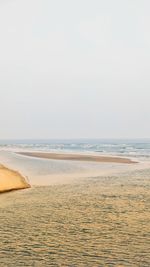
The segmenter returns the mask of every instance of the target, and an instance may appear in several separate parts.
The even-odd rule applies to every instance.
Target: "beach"
[[[29,186],[24,177],[28,177],[29,182],[31,186],[31,190],[17,190],[12,193],[6,194],[0,194],[0,206],[1,236],[0,253],[1,265],[10,267],[15,266],[81,266],[85,267],[114,266],[149,266],[150,262],[149,250],[150,206],[149,196],[150,192],[150,161],[146,159],[143,162],[141,157],[131,157],[130,154],[124,153],[124,157],[119,154],[108,153],[108,156],[96,154],[94,150],[90,153],[87,148],[86,152],[73,149],[61,151],[46,151],[48,145],[44,145],[45,152],[42,145],[32,145],[26,144],[13,147],[2,147],[0,154],[0,161],[3,165],[0,169],[1,180],[4,186],[3,190],[8,191],[14,189],[23,189]],[[117,145],[117,148],[122,151],[122,145]],[[109,145],[108,149],[112,149],[115,147]],[[40,153],[34,149],[41,149]],[[19,172],[11,171],[18,170]]]
[[[0,193],[7,192],[9,191],[22,189],[29,188],[30,186],[24,177],[18,172],[7,168],[2,165],[0,165]]]
[[[31,190],[26,190],[16,191],[11,194],[1,194],[0,207],[1,234],[0,251],[1,266],[7,267],[18,266],[39,266],[43,267],[48,266],[81,266],[85,267],[114,266],[118,267],[121,266],[146,267],[150,266],[149,242],[150,238],[149,232],[150,226],[150,203],[149,199],[150,187],[150,170],[146,170],[119,176],[109,176],[93,178],[93,177],[73,183],[63,185],[45,186],[33,186]]]

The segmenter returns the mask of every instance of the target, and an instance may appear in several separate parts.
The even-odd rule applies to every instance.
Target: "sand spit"
[[[102,156],[89,155],[77,154],[71,154],[67,153],[65,154],[61,153],[57,153],[37,152],[19,152],[18,154],[22,155],[27,156],[46,159],[63,160],[81,161],[95,162],[108,163],[113,163],[128,164],[139,163],[131,160],[132,159],[118,157]]]
[[[0,165],[0,193],[6,192],[14,190],[25,189],[30,187],[30,186],[26,180],[19,172],[15,171],[12,170],[7,168],[2,165]]]

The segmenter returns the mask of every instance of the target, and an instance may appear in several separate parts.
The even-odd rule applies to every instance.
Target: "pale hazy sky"
[[[84,137],[88,138],[119,137],[150,137],[150,15],[150,0],[0,0],[0,138],[74,138]]]

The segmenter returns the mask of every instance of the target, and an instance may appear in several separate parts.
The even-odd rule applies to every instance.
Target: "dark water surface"
[[[129,266],[150,267],[150,170],[144,170],[116,177],[105,177],[84,179],[78,183],[63,185],[37,187],[27,190],[0,195],[0,267],[43,266],[102,266]]]

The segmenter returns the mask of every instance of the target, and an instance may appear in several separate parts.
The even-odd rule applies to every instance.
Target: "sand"
[[[21,174],[17,172],[7,168],[2,165],[0,165],[0,193],[6,192],[9,191],[22,189],[29,188],[30,186],[26,180]]]
[[[130,160],[132,159],[118,157],[102,156],[89,155],[77,154],[73,154],[65,153],[67,154],[59,153],[51,153],[43,152],[45,153],[37,152],[19,152],[18,154],[26,156],[34,157],[39,158],[51,159],[56,160],[64,160],[81,161],[95,162],[108,163],[115,163],[126,164],[130,164],[137,163],[137,162]]]
[[[5,267],[10,267],[27,266],[25,267],[38,266],[42,267],[49,266],[67,266],[98,267],[102,266],[121,267],[150,267],[150,169],[147,170],[139,171],[116,176],[94,177],[90,177],[73,184],[53,186],[33,186],[31,190],[22,190],[19,194],[15,192],[9,195],[5,194],[1,195],[0,202],[0,266]]]

